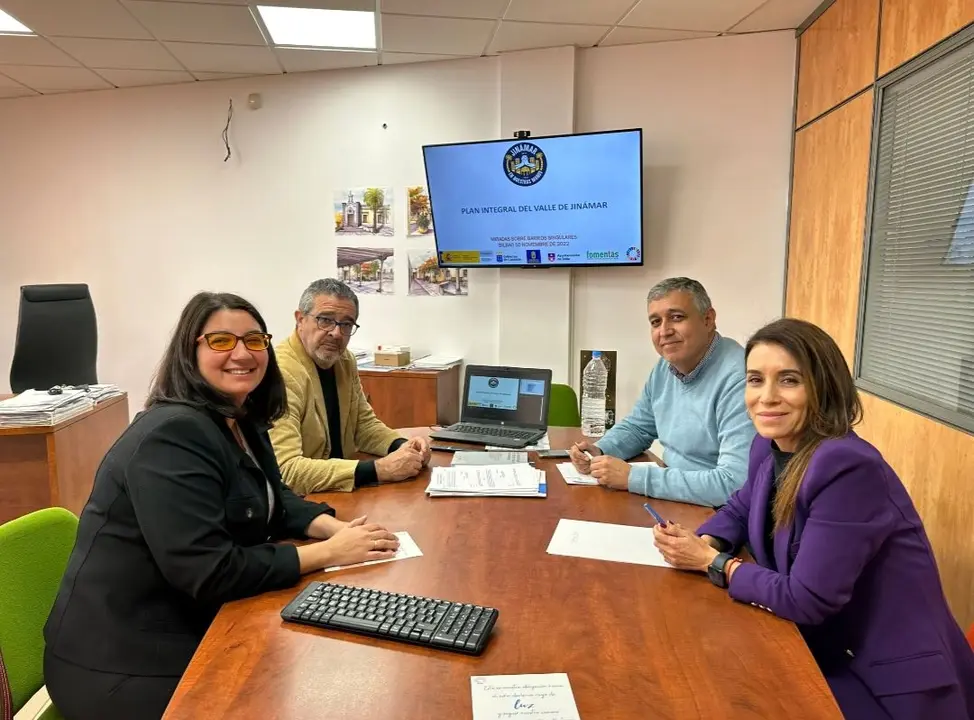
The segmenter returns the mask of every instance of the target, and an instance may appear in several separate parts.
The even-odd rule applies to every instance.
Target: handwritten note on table
[[[505,720],[517,718],[543,718],[547,720],[580,720],[567,673],[533,674],[486,676],[471,676],[471,684],[473,707],[473,720]]]
[[[404,559],[423,556],[422,552],[408,532],[404,531],[394,533],[399,540],[400,544],[399,548],[394,556],[387,559],[367,561],[350,565],[329,567],[325,568],[325,572],[335,571],[350,568],[383,563]]]
[[[557,468],[567,484],[572,485],[598,485],[598,481],[590,475],[581,473],[577,470],[571,462],[557,464]],[[631,467],[654,466],[658,466],[656,462],[636,462],[630,463]]]

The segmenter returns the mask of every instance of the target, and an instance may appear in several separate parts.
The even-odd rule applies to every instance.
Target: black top
[[[343,458],[342,433],[340,410],[336,375],[333,367],[326,369],[318,368],[318,375],[323,395],[330,441],[331,441],[329,458]],[[360,460],[356,466],[354,474],[354,486],[359,487],[379,484],[374,460]],[[387,452],[392,453],[408,440],[404,438],[398,438],[391,443]]]
[[[334,515],[332,507],[300,499],[283,484],[267,432],[243,421],[239,424],[257,463],[238,445],[223,417],[185,404],[159,404],[139,414],[105,456],[96,474],[92,493],[81,514],[77,538],[44,633],[47,651],[82,668],[132,675],[181,676],[222,603],[294,585],[301,575],[296,547],[274,541],[302,537],[311,520],[323,513]],[[275,496],[274,513],[268,521],[268,480]]]
[[[774,521],[773,508],[780,479],[788,462],[794,453],[780,450],[773,440],[770,446],[773,458],[773,481],[770,489],[766,511],[766,526],[765,549],[772,569],[776,571],[776,564],[774,556],[773,538],[774,532]]]

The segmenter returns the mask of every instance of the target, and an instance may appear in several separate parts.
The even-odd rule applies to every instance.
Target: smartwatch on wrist
[[[722,552],[715,557],[707,569],[708,577],[713,584],[720,588],[725,588],[729,585],[725,572],[728,562],[734,559],[734,556],[729,553]]]

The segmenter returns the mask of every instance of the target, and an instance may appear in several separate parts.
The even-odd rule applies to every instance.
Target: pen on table
[[[652,507],[649,503],[645,503],[643,506],[653,517],[660,526],[664,527],[668,524]]]

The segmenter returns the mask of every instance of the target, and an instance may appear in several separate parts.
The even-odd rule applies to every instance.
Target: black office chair
[[[96,384],[97,332],[96,317],[88,286],[83,284],[22,285],[16,341],[10,373],[10,387],[16,393],[32,388],[42,390],[58,385]]]

